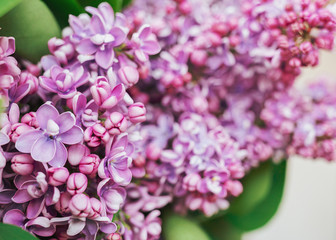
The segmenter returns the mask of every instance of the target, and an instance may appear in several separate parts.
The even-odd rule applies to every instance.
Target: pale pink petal
[[[55,145],[56,149],[55,154],[51,161],[49,163],[51,166],[56,167],[63,167],[65,165],[67,158],[67,150],[63,143],[58,141],[55,141]]]

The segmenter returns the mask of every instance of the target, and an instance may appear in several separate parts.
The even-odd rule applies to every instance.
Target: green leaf
[[[2,0],[0,6],[0,17],[4,15],[17,5],[23,0]]]
[[[164,214],[163,217],[163,235],[165,240],[210,240],[210,238],[206,233],[201,227],[201,226],[196,223],[185,217],[173,214]]]
[[[271,187],[266,196],[253,207],[249,212],[242,214],[238,214],[234,211],[230,211],[226,216],[226,217],[235,227],[240,229],[243,231],[250,231],[259,228],[267,223],[275,214],[278,208],[282,198],[285,181],[286,167],[286,161],[282,161],[281,163],[277,164],[271,164],[272,180]],[[244,186],[247,190],[249,187],[248,182]],[[243,192],[241,196],[242,198],[246,197]],[[242,201],[241,204],[246,201]]]
[[[243,193],[237,198],[233,199],[230,206],[229,212],[236,215],[242,215],[247,213],[253,209],[257,204],[265,198],[269,191],[271,187],[272,181],[272,167],[273,165],[270,160],[266,162],[262,163],[259,167],[254,169],[249,173],[242,179],[242,183],[244,188]]]
[[[123,0],[122,7],[123,9],[129,6],[132,2],[132,0]]]
[[[49,52],[48,50],[47,43],[50,38],[60,36],[60,29],[53,15],[44,3],[39,0],[24,0],[4,16],[0,18],[0,25],[3,30],[0,31],[1,35],[10,36],[14,36],[16,39],[16,54],[20,57],[25,58],[33,62],[39,61],[41,57]]]
[[[202,223],[202,227],[204,228],[211,238],[213,240],[241,240],[241,239],[243,232],[239,229],[238,229],[229,222],[223,218],[218,218],[220,219],[213,219],[209,221]]]
[[[120,12],[122,9],[123,4],[123,0],[94,0],[96,1],[90,0],[77,0],[80,4],[83,7],[90,6],[97,7],[100,3],[104,2],[108,2],[112,7],[115,13],[118,12]]]
[[[25,240],[38,240],[38,239],[28,232],[23,230],[23,229],[13,225],[6,224],[0,223],[0,240],[10,240],[14,239]]]
[[[49,8],[52,12],[56,18],[59,25],[63,28],[69,25],[68,22],[69,14],[75,15],[76,16],[86,11],[84,9],[76,0],[43,0],[44,2]]]

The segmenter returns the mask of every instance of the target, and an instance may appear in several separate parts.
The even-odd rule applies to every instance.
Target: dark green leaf
[[[212,240],[241,240],[241,239],[243,232],[238,229],[229,222],[223,218],[219,218],[217,219],[213,219],[209,221],[203,223],[202,226],[206,231],[208,233]]]
[[[132,2],[132,0],[123,0],[122,7],[123,9],[129,6]]]
[[[60,29],[53,15],[44,3],[39,0],[24,0],[0,19],[0,25],[2,28],[1,35],[8,36],[14,36],[16,39],[16,54],[33,62],[39,61],[41,57],[49,52],[48,50],[47,43],[50,38],[60,36]]]
[[[123,4],[123,0],[90,0],[77,0],[80,4],[83,7],[90,6],[97,7],[100,3],[104,2],[108,2],[112,7],[115,13],[116,12],[120,12],[122,9]]]
[[[49,8],[57,19],[59,25],[63,28],[69,25],[68,22],[69,14],[75,15],[76,16],[86,11],[84,9],[76,0],[43,0],[44,2]]]
[[[39,240],[36,238],[31,234],[16,226],[7,224],[0,223],[0,240]]]
[[[282,198],[285,180],[286,168],[286,161],[282,161],[280,164],[271,164],[271,171],[273,176],[272,181],[271,187],[267,194],[249,213],[239,214],[234,211],[227,213],[226,217],[235,227],[240,229],[243,231],[250,231],[258,228],[264,225],[273,217],[276,212],[278,208]],[[243,186],[247,189],[250,187],[247,183]],[[245,197],[243,193],[242,195],[243,199]]]
[[[210,240],[210,238],[201,227],[201,226],[187,218],[178,215],[172,214],[167,214],[163,215],[163,235],[165,239],[166,240]]]
[[[17,5],[23,0],[2,0],[0,6],[0,17],[4,15]]]

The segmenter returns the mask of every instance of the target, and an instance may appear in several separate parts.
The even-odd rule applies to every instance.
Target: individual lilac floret
[[[85,71],[82,66],[77,67],[73,69],[64,69],[58,66],[53,66],[50,70],[50,77],[42,76],[40,78],[40,82],[42,87],[51,92],[57,93],[60,97],[65,99],[72,98],[76,93],[78,87],[86,83],[89,79],[89,73]]]
[[[83,133],[82,129],[75,125],[75,116],[70,112],[66,112],[59,114],[56,108],[47,102],[38,109],[36,113],[37,121],[40,127],[40,129],[30,131],[21,135],[17,140],[15,146],[20,152],[27,153],[31,153],[32,156],[36,161],[48,163],[52,166],[57,167],[63,167],[67,159],[67,150],[64,144],[72,145],[80,142],[83,138]]]
[[[107,3],[101,3],[98,7],[98,9],[90,7],[88,7],[85,9],[93,15],[90,23],[90,27],[91,32],[90,37],[83,39],[78,45],[76,49],[80,54],[85,55],[93,55],[96,61],[99,66],[105,69],[109,68],[113,64],[114,58],[114,47],[121,45],[125,41],[126,35],[120,27],[114,26],[114,13],[112,7]]]
[[[151,27],[148,25],[143,25],[138,31],[132,35],[131,44],[131,45],[134,50],[135,57],[141,62],[144,62],[148,60],[148,55],[154,55],[160,52],[161,49],[160,46],[156,40],[155,35],[153,35],[151,31]]]

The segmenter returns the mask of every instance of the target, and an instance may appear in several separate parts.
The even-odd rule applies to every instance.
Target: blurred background
[[[328,162],[322,159],[316,160],[306,159],[299,157],[293,157],[288,161],[284,196],[278,211],[271,221],[263,227],[257,230],[248,233],[244,235],[243,240],[307,240],[336,240],[336,162]],[[327,53],[323,52],[320,61],[320,65],[313,69],[306,69],[300,77],[297,85],[300,86],[315,80],[320,77],[327,77],[332,81],[336,81],[336,53]]]

